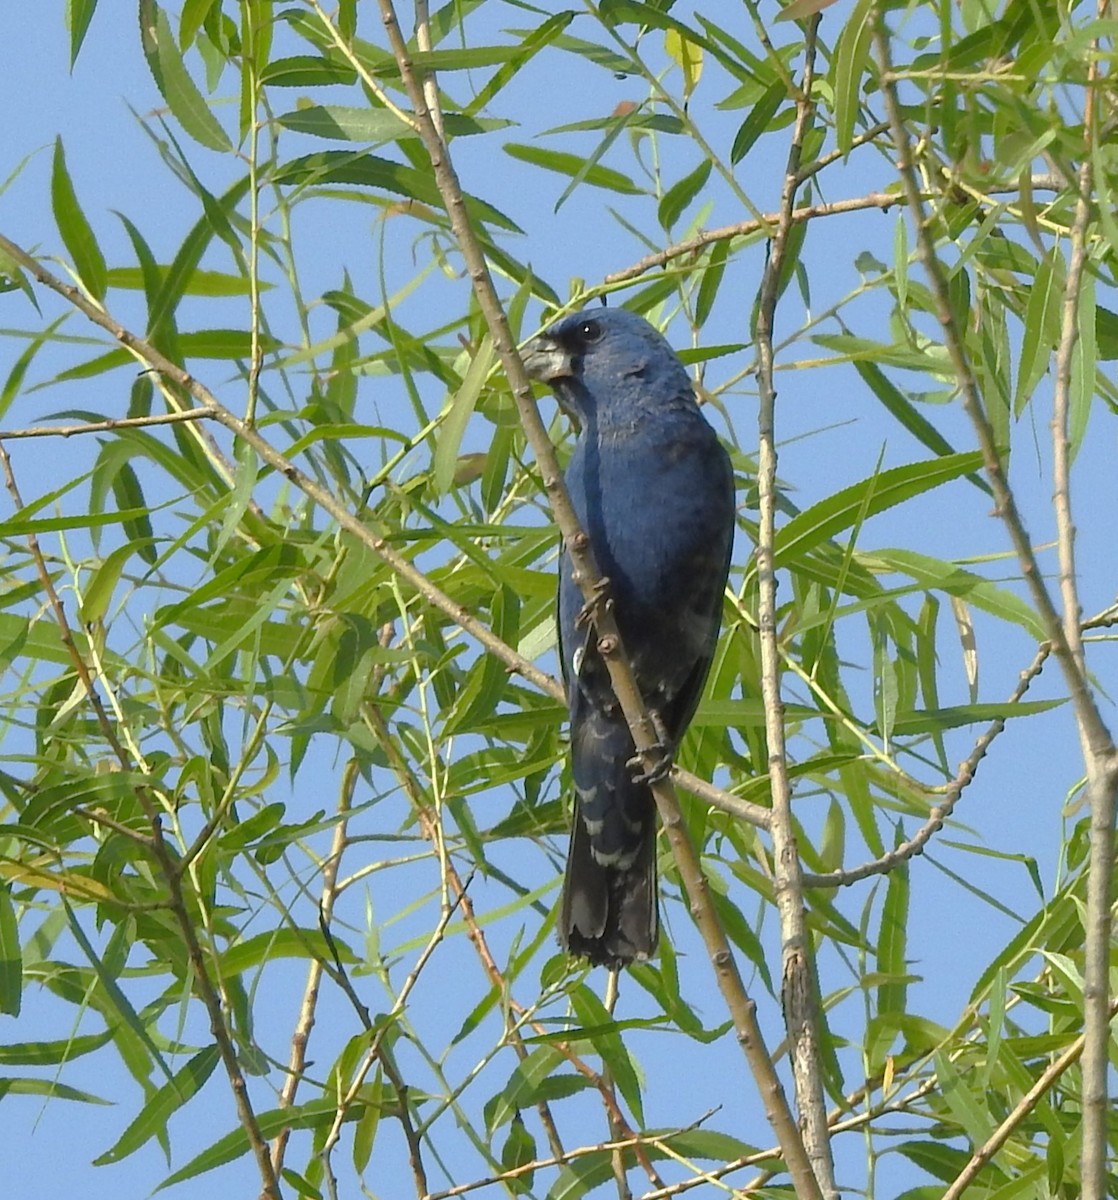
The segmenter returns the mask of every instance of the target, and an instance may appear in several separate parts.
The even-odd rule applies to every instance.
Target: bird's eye
[[[587,343],[593,343],[599,341],[602,335],[602,328],[599,322],[595,320],[585,320],[579,327],[578,332],[581,340]]]

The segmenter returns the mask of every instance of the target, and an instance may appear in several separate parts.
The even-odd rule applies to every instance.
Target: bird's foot
[[[670,746],[662,742],[657,742],[647,750],[628,759],[626,764],[633,772],[633,781],[638,784],[654,784],[668,777],[674,764],[674,757]],[[656,754],[656,760],[651,767],[645,768],[645,756],[649,754]]]
[[[593,597],[585,602],[578,614],[575,622],[576,628],[584,628],[592,623],[598,606],[608,599],[610,581],[608,577],[602,576],[593,586]]]

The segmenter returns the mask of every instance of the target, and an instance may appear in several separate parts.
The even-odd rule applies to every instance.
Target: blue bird
[[[548,384],[580,432],[565,476],[572,503],[608,585],[616,620],[639,687],[664,743],[665,763],[675,750],[697,706],[717,640],[735,523],[734,479],[729,457],[699,409],[688,374],[663,337],[644,318],[623,309],[594,309],[566,316],[529,344],[523,358],[531,376]],[[558,925],[559,940],[568,952],[597,964],[618,966],[653,955],[658,939],[655,802],[607,674],[565,550],[560,563],[558,614],[561,663],[568,696],[575,809]]]

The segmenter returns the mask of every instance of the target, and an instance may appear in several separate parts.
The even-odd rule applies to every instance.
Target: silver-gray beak
[[[570,377],[573,373],[572,355],[553,339],[544,334],[530,340],[521,351],[521,356],[529,376],[541,382],[550,383],[559,378]]]

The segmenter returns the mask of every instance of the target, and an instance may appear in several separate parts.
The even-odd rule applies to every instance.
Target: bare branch
[[[950,816],[963,792],[973,780],[979,765],[994,741],[1004,730],[1007,717],[994,719],[976,742],[971,754],[961,764],[954,779],[948,784],[945,798],[931,809],[927,820],[914,836],[880,857],[848,870],[839,869],[822,875],[804,874],[803,882],[806,887],[828,887],[847,886],[870,876],[887,873],[923,852],[927,844]],[[1022,699],[1034,679],[1040,674],[1051,651],[1050,643],[1044,643],[1022,675],[1006,703],[1009,708]]]
[[[36,426],[0,432],[0,441],[55,436],[66,438],[78,435],[101,432],[109,432],[125,428],[139,428],[211,419],[214,415],[211,407],[205,406],[191,409],[142,417],[126,418],[108,418],[102,421],[60,426]]]
[[[615,285],[629,281],[682,257],[693,256],[708,246],[719,242],[765,233],[781,220],[780,212],[729,225],[703,231],[688,239],[643,258],[630,266],[605,276],[603,285]],[[904,202],[904,198],[896,192],[873,192],[862,196],[828,203],[822,203],[793,209],[787,219],[793,224],[831,216],[874,209],[887,210]],[[1031,181],[1034,190],[1061,190],[1064,185],[1062,180],[1052,175],[1037,175]],[[1018,186],[998,185],[988,188],[987,194],[1017,193]],[[809,177],[829,160],[825,159],[805,167],[798,182]]]
[[[794,834],[781,687],[781,660],[776,627],[777,594],[774,547],[777,502],[773,326],[786,260],[803,145],[813,118],[814,104],[811,98],[819,14],[807,21],[804,70],[778,214],[759,291],[755,337],[758,365],[759,416],[758,479],[760,516],[756,558],[759,590],[758,623],[768,765],[771,793],[775,899],[780,917],[782,945],[782,999],[803,1139],[820,1192],[830,1200],[838,1197],[828,1134],[821,1068],[823,1037],[817,978],[807,928],[801,865]]]
[[[1113,746],[1101,750],[1082,719],[1078,723],[1087,773],[1090,820],[1090,846],[1084,962],[1083,1138],[1080,1157],[1083,1194],[1086,1200],[1100,1200],[1108,1194],[1109,1124],[1108,1082],[1111,1008],[1109,983],[1116,810],[1118,806],[1118,764]],[[1053,450],[1053,505],[1056,519],[1063,626],[1069,651],[1081,675],[1086,676],[1080,621],[1080,606],[1075,555],[1076,532],[1072,510],[1070,484],[1072,449],[1070,438],[1071,394],[1075,352],[1080,332],[1080,304],[1088,256],[1088,233],[1092,215],[1093,161],[1098,139],[1098,87],[1100,80],[1100,45],[1096,37],[1087,51],[1087,77],[1085,90],[1083,161],[1078,174],[1078,197],[1070,234],[1070,254],[1062,308],[1051,425]],[[1110,0],[1098,0],[1097,14],[1101,22],[1108,14]]]

